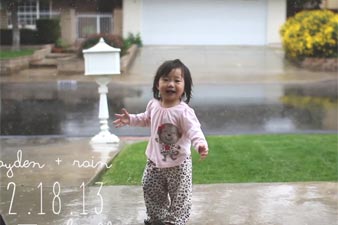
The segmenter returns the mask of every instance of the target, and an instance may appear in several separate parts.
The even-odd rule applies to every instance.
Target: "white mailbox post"
[[[101,38],[97,44],[91,48],[83,50],[84,59],[85,65],[85,75],[94,77],[99,86],[98,91],[100,95],[99,112],[100,128],[100,132],[91,139],[91,143],[119,143],[119,138],[115,135],[110,133],[108,124],[109,114],[107,98],[108,89],[107,85],[111,80],[113,75],[120,75],[120,49],[111,47]]]

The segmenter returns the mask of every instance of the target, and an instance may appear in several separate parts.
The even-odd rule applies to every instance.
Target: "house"
[[[130,33],[136,34],[140,33],[144,45],[267,45],[281,43],[279,32],[280,27],[286,20],[287,0],[169,0],[51,0],[24,0],[19,7],[19,20],[22,27],[34,28],[36,18],[43,18],[60,17],[62,32],[62,40],[66,43],[72,43],[93,33],[111,33],[126,36]],[[11,26],[10,17],[3,7],[0,12],[1,18],[1,28]],[[331,0],[324,0],[324,6],[332,5]]]
[[[36,19],[45,18],[53,18],[57,17],[60,19],[61,31],[61,36],[63,43],[72,44],[78,40],[82,39],[91,34],[96,33],[110,33],[122,35],[122,0],[24,0],[19,3],[18,12],[19,27],[23,28],[34,29],[36,28]],[[10,12],[6,10],[5,5],[1,3],[0,8],[0,28],[12,28]]]

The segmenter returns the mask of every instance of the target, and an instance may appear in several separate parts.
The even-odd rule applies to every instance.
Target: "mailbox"
[[[103,38],[100,38],[99,42],[91,48],[83,50],[84,58],[85,71],[85,75],[92,75],[96,81],[99,86],[98,91],[100,97],[99,110],[99,115],[98,115],[100,126],[100,132],[91,139],[91,144],[98,144],[119,143],[119,138],[115,135],[111,133],[110,134],[108,121],[109,117],[108,102],[107,100],[108,86],[107,86],[112,79],[113,75],[120,75],[120,49],[114,48],[110,46],[104,42]]]
[[[104,38],[100,38],[99,42],[94,46],[88,49],[83,50],[84,59],[85,67],[85,75],[120,75],[120,49],[112,47],[105,43]]]

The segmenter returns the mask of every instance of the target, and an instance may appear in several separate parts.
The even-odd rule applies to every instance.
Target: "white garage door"
[[[266,26],[267,0],[143,0],[142,11],[141,36],[144,44],[152,45],[264,45],[266,42]]]

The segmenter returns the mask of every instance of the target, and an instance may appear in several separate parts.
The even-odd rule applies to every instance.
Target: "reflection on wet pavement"
[[[188,225],[222,225],[226,224],[247,225],[286,225],[316,225],[320,224],[331,225],[336,224],[337,202],[338,198],[336,190],[337,183],[296,183],[254,184],[230,184],[208,185],[195,185],[193,189],[193,206],[191,218]],[[60,203],[55,200],[55,193],[58,189],[50,187],[44,187],[42,195],[39,187],[17,187],[15,198],[12,209],[18,215],[7,215],[6,218],[9,224],[29,223],[38,224],[67,225],[71,224],[75,225],[86,224],[95,225],[100,224],[109,225],[141,225],[145,215],[145,211],[141,186],[114,186],[102,187],[98,185],[93,187],[60,187]],[[7,191],[6,187],[1,187],[0,196],[1,200],[0,207],[7,212],[11,201],[11,195],[5,193],[13,191],[11,186]],[[40,199],[44,199],[45,205],[41,206]]]
[[[214,85],[210,84],[196,85],[193,91],[193,98],[190,105],[194,108],[206,134],[260,133],[270,132],[324,132],[337,131],[337,82],[319,82],[315,83],[286,85],[280,84],[230,84]],[[97,84],[88,82],[80,82],[72,80],[64,80],[55,82],[19,83],[1,83],[1,135],[49,135],[82,136],[91,136],[99,131],[98,118],[98,101]],[[152,98],[151,85],[136,85],[130,86],[126,85],[110,84],[108,96],[111,122],[114,118],[114,114],[124,107],[131,113],[136,113],[144,111],[148,100]],[[125,127],[117,130],[111,127],[111,131],[118,136],[148,136],[150,131],[146,128],[135,128]]]

